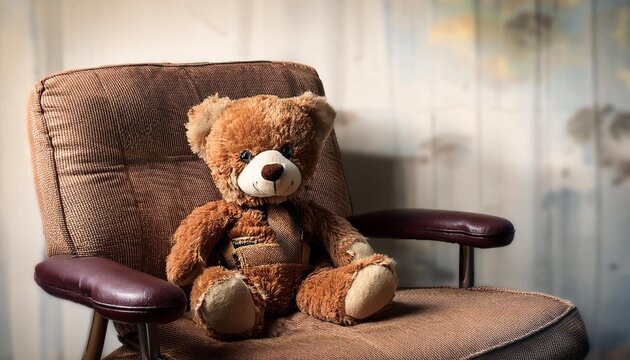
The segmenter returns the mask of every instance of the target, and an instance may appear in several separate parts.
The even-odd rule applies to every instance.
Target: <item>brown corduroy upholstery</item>
[[[506,359],[518,358],[527,359],[578,359],[584,357],[588,349],[586,336],[579,314],[573,305],[563,300],[542,294],[490,288],[469,289],[431,288],[427,289],[399,290],[392,304],[370,322],[347,328],[320,321],[301,313],[271,321],[264,330],[266,338],[227,343],[211,340],[187,318],[162,326],[160,332],[164,356],[168,359],[404,359],[468,359],[473,358]],[[132,346],[122,346],[106,359],[137,359],[138,354]]]
[[[216,93],[234,98],[266,93],[285,97],[296,96],[307,90],[323,95],[323,87],[315,71],[303,65],[287,63],[250,62],[246,63],[174,65],[168,64],[124,65],[72,71],[50,76],[37,83],[29,101],[28,121],[34,173],[49,255],[66,254],[105,257],[160,278],[165,278],[165,258],[171,247],[171,236],[181,220],[194,208],[219,197],[206,165],[190,151],[185,136],[186,113],[191,106]],[[228,343],[211,340],[187,317],[159,327],[163,353],[167,359],[219,358],[223,359],[386,359],[507,358],[571,359],[584,357],[588,349],[588,341],[577,309],[566,301],[541,294],[495,289],[461,289],[439,288],[400,291],[391,305],[370,322],[351,327],[344,327],[320,321],[300,313],[270,321],[265,330],[265,338]],[[350,216],[351,208],[334,133],[327,141],[316,173],[302,197],[312,199],[341,216]],[[107,358],[137,359],[132,333],[124,340],[128,343]]]

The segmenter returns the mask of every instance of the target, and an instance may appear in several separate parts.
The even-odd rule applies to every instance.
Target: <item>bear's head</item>
[[[326,101],[324,97],[317,96],[310,92],[306,92],[300,96],[289,98],[280,98],[269,95],[262,95],[234,100],[216,95],[207,98],[200,104],[193,107],[188,113],[189,121],[186,125],[188,141],[194,153],[198,154],[209,167],[216,186],[226,201],[248,206],[258,206],[268,203],[279,203],[288,199],[299,191],[313,175],[319,158],[324,141],[332,129],[335,112]]]

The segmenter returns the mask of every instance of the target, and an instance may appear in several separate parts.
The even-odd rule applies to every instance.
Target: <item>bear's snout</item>
[[[237,178],[237,184],[240,189],[247,194],[254,197],[285,197],[294,193],[298,190],[301,183],[301,173],[297,166],[277,150],[267,150],[257,154],[251,160],[243,169]]]
[[[284,166],[280,164],[276,163],[272,164],[269,164],[264,166],[261,171],[261,176],[266,180],[274,182],[281,177],[282,174],[284,170]]]

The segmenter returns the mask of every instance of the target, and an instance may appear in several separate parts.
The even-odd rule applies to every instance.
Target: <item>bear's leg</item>
[[[235,340],[254,336],[262,327],[264,319],[264,310],[262,297],[256,290],[249,286],[244,276],[239,271],[231,271],[219,266],[207,268],[195,281],[191,293],[191,309],[194,321],[208,330],[211,336],[224,340]]]
[[[397,278],[393,268],[394,264],[392,259],[380,254],[375,254],[344,266],[336,268],[329,264],[320,265],[301,284],[296,298],[297,306],[301,311],[319,319],[346,325],[353,324],[370,316],[382,309],[392,300],[397,286]]]

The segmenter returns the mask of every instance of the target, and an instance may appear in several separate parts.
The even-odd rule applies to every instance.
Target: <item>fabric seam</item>
[[[135,210],[140,214],[139,202],[137,197],[136,190],[134,187],[129,174],[129,165],[128,160],[122,141],[122,135],[119,122],[116,121],[117,136],[121,152],[125,176],[130,188],[133,199]],[[111,102],[108,92],[101,79],[97,71],[92,71],[98,82],[112,114],[114,113],[114,108]],[[139,219],[141,246],[144,254],[147,254],[147,245],[144,237],[145,235],[144,226],[141,219]],[[147,256],[141,256],[142,268],[143,272],[146,272],[147,268],[146,264],[147,260]]]
[[[69,247],[73,255],[77,255],[77,249],[69,230],[67,220],[63,196],[62,197],[56,154],[55,146],[53,146],[52,139],[46,118],[44,108],[42,102],[46,88],[46,80],[44,79],[40,81],[42,89],[38,96],[38,103],[41,113],[41,119],[44,129],[49,148],[50,146],[52,161],[55,185],[55,191],[62,216],[62,226],[61,230],[65,239],[63,240]]]
[[[526,291],[511,289],[496,287],[477,287],[473,288],[460,289],[465,291],[492,292],[500,292],[541,297],[556,301],[568,306],[563,312],[547,322],[515,339],[508,340],[468,355],[460,359],[472,359],[491,352],[497,350],[501,349],[542,332],[550,328],[568,316],[568,315],[577,310],[576,306],[569,301],[555,296],[537,292]],[[418,289],[459,289],[461,288],[447,287],[427,287]]]
[[[550,329],[555,325],[559,323],[570,315],[570,314],[575,312],[577,308],[573,307],[568,308],[561,314],[547,323],[542,325],[539,327],[528,332],[517,338],[505,341],[499,344],[492,346],[488,348],[469,355],[461,359],[473,359],[483,355],[488,354],[494,351],[502,349],[522,341],[526,339],[539,334]]]
[[[318,77],[316,70],[309,66],[293,62],[283,62],[263,60],[256,60],[254,61],[244,61],[222,62],[215,63],[207,62],[185,63],[136,63],[120,64],[99,66],[84,68],[73,69],[51,74],[43,78],[42,81],[46,81],[55,77],[77,73],[105,69],[131,67],[144,67],[148,66],[161,67],[196,67],[211,66],[234,65],[255,65],[259,64],[282,65],[287,65],[306,70],[315,76]]]
[[[537,292],[520,290],[512,289],[498,287],[484,286],[479,287],[469,288],[466,290],[473,291],[490,292],[497,291],[517,294],[522,295],[527,295],[544,297],[564,304],[571,307],[575,307],[575,305],[569,301],[555,296],[543,293]]]
[[[448,229],[444,229],[428,227],[425,227],[421,230],[435,233],[464,235],[472,237],[481,238],[495,238],[509,235],[513,235],[516,233],[515,230],[503,232],[485,233],[476,233],[464,230]],[[390,229],[399,229],[392,227],[383,227],[381,231],[386,232]],[[361,214],[356,215],[351,216],[360,218]]]
[[[433,228],[425,228],[422,230],[434,233],[454,235],[463,235],[471,237],[480,238],[498,238],[509,235],[514,235],[515,233],[514,231],[510,232],[501,233],[485,234],[481,234],[458,230],[437,229]]]
[[[576,310],[575,305],[568,301],[551,295],[541,293],[493,287],[480,287],[478,288],[471,288],[466,290],[472,291],[489,292],[497,291],[522,295],[538,296],[557,301],[567,306],[567,308],[559,315],[547,322],[515,339],[508,340],[467,356],[461,359],[472,359],[491,352],[497,350],[504,348],[549,329],[554,325],[565,319],[570,314]]]
[[[348,210],[350,215],[345,217],[353,216],[351,215],[354,214],[354,208],[351,195],[348,186],[347,177],[346,177],[341,158],[341,153],[337,138],[336,133],[333,129],[329,135],[333,144],[335,151],[338,154],[337,159],[341,174],[343,178],[343,184],[345,191],[346,195],[345,197],[349,204],[349,208]],[[321,79],[318,78],[320,82],[321,84]],[[322,87],[323,89],[323,84]]]
[[[203,100],[201,93],[198,88],[197,84],[194,82],[190,73],[190,72],[186,66],[182,66],[180,69],[186,74],[186,78],[195,91],[197,98],[198,103],[202,102]]]

